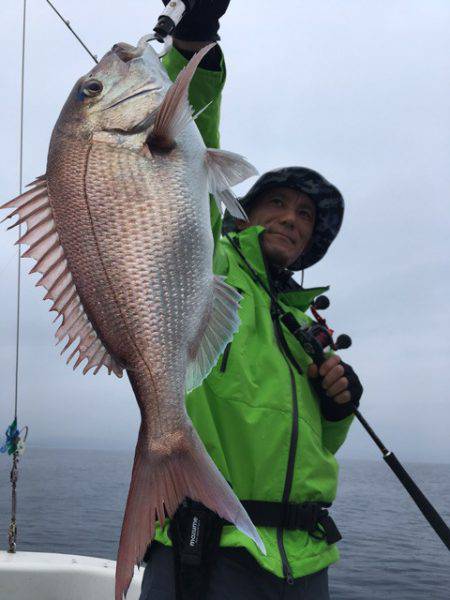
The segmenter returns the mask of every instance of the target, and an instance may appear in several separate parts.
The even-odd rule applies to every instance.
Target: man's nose
[[[291,210],[286,210],[282,216],[281,220],[281,224],[291,230],[294,229],[295,223],[295,212]]]

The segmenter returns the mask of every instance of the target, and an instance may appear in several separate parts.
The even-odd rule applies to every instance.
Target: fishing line
[[[98,65],[98,60],[97,55],[93,54],[77,33],[72,28],[69,20],[65,19],[50,0],[46,0],[47,4],[49,5],[71,32],[86,51],[94,61]]]
[[[23,149],[24,127],[24,107],[25,85],[24,77],[25,75],[25,56],[26,34],[26,18],[27,0],[23,0],[23,7],[22,36],[21,78],[20,120],[19,162],[19,194],[23,193]],[[21,244],[19,244],[17,256],[17,294],[16,317],[16,348],[15,371],[14,413],[15,420],[17,421],[18,389],[19,365],[20,326],[21,279]],[[19,240],[21,237],[22,226],[19,225]]]
[[[5,272],[9,265],[17,255],[15,250],[9,257],[4,264],[0,269],[0,276]]]
[[[24,440],[21,440],[20,433],[17,428],[18,400],[19,365],[20,333],[21,276],[21,244],[18,244],[17,263],[17,293],[16,316],[16,341],[15,364],[14,407],[14,419],[6,433],[6,443],[4,451],[11,455],[13,463],[10,474],[11,492],[11,519],[8,531],[8,553],[16,553],[17,525],[16,517],[17,499],[16,489],[18,476],[18,468],[19,458],[24,449]],[[27,0],[23,0],[22,39],[21,78],[20,93],[21,97],[20,104],[20,130],[19,153],[19,191],[22,195],[23,187],[23,150],[24,126],[25,69],[26,29]],[[21,227],[19,224],[19,240],[21,236]],[[28,428],[25,428],[26,432],[25,439],[28,432]]]

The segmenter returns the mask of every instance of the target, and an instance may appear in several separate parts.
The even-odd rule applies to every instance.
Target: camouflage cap
[[[316,207],[316,219],[314,229],[310,243],[302,254],[289,268],[295,271],[304,269],[318,262],[325,254],[338,233],[343,220],[344,206],[344,200],[338,189],[327,181],[324,177],[314,170],[304,167],[286,167],[267,172],[257,180],[244,197],[240,198],[241,205],[248,211],[251,205],[260,194],[270,188],[284,186],[304,192],[312,199]],[[235,219],[225,210],[222,229],[224,234],[236,230]]]

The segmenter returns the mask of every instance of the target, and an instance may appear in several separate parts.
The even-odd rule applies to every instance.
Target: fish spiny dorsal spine
[[[75,286],[54,219],[45,175],[39,177],[31,184],[26,192],[5,204],[1,208],[15,208],[4,220],[17,216],[17,220],[9,229],[25,223],[28,230],[16,243],[29,245],[21,257],[33,258],[36,262],[30,273],[40,272],[42,276],[35,285],[45,287],[47,292],[43,299],[50,299],[53,303],[50,310],[58,313],[56,320],[61,316],[63,320],[56,333],[58,344],[67,336],[67,342],[63,349],[62,354],[79,338],[79,342],[67,359],[67,364],[79,353],[74,365],[74,370],[87,358],[87,362],[83,370],[83,374],[94,368],[94,375],[104,365],[109,373],[113,372],[121,378],[123,369],[108,352],[85,312]]]

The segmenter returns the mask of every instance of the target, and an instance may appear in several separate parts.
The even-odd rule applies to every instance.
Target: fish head
[[[153,125],[151,115],[155,114],[171,84],[170,80],[155,50],[142,39],[136,47],[125,43],[115,44],[112,48],[89,73],[79,79],[75,85],[62,111],[57,124],[59,130],[70,130],[71,134],[78,133],[84,136],[104,131],[110,132],[129,133],[141,132]]]

